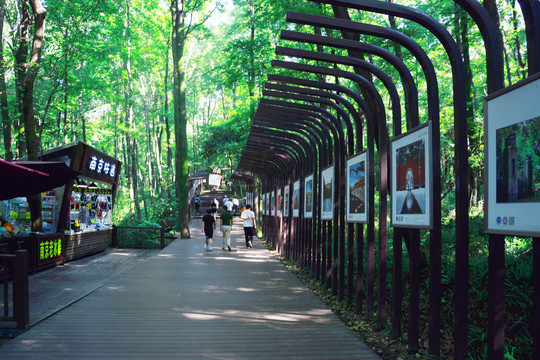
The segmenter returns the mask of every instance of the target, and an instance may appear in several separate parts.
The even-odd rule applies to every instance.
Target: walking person
[[[239,201],[236,197],[232,199],[233,207],[233,211],[235,217],[237,214],[238,209],[239,205]]]
[[[227,199],[227,200],[224,204],[227,208],[229,212],[232,212],[233,208],[233,201],[232,203],[231,199]]]
[[[200,214],[199,213],[201,202],[201,197],[200,199],[199,194],[197,194],[194,200],[195,206],[196,214]]]
[[[204,232],[206,237],[205,242],[205,249],[208,251],[212,251],[212,243],[213,233],[216,226],[216,222],[214,217],[210,209],[208,209],[202,219],[202,231]]]
[[[241,219],[243,219],[243,225],[245,237],[246,247],[251,248],[253,247],[252,242],[253,244],[253,238],[255,226],[255,215],[253,211],[251,211],[251,205],[247,204],[245,209],[241,215]]]
[[[223,236],[223,244],[222,248],[224,251],[227,245],[228,251],[232,251],[230,246],[231,238],[231,232],[233,224],[233,217],[227,206],[223,206],[223,211],[220,216],[220,226]]]

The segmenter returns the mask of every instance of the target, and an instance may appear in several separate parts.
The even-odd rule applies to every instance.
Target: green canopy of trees
[[[309,1],[275,0],[92,0],[82,1],[0,0],[0,103],[2,120],[1,157],[9,160],[25,156],[34,157],[41,151],[80,139],[123,162],[115,220],[137,222],[167,215],[177,219],[184,236],[188,236],[187,179],[190,173],[209,167],[235,168],[243,148],[268,73],[286,73],[270,67],[276,45],[300,46],[279,39],[279,30],[300,28],[284,21],[287,10],[333,15],[335,8]],[[468,68],[469,143],[471,158],[471,203],[478,202],[482,196],[483,171],[483,98],[486,93],[485,56],[480,33],[470,18],[452,1],[423,1],[403,0],[394,2],[415,7],[429,14],[446,26],[458,41]],[[399,29],[417,41],[426,49],[438,72],[441,107],[442,160],[445,192],[452,189],[453,135],[452,79],[445,53],[438,41],[419,26],[406,20],[350,11],[351,19]],[[522,16],[515,0],[487,1],[483,2],[500,26],[500,38],[504,45],[506,85],[512,84],[526,76],[525,34]],[[373,38],[369,42],[394,50],[410,68],[420,91],[420,113],[423,122],[427,120],[427,102],[423,72],[410,53],[384,40]],[[390,74],[402,93],[399,75],[379,58],[366,58]],[[374,79],[386,103],[391,103],[383,85]],[[314,29],[320,33],[337,36],[332,30]],[[331,51],[320,47],[316,51]]]

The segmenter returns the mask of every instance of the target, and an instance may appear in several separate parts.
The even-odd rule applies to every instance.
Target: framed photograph
[[[293,214],[292,214],[295,218],[299,217],[300,211],[300,200],[301,202],[300,193],[300,180],[297,181],[293,183],[293,193],[292,204]]]
[[[321,220],[333,220],[334,210],[334,167],[333,165],[324,169],[321,173]]]
[[[268,191],[268,193],[266,193],[266,215],[271,215],[271,195]]]
[[[289,217],[289,211],[290,193],[290,185],[286,185],[284,188],[283,205],[284,205],[283,209],[283,213],[284,217]]]
[[[275,190],[271,192],[271,216],[276,216],[276,198],[275,194],[276,194]]]
[[[535,75],[493,94],[485,98],[485,122],[484,127],[486,144],[485,149],[485,209],[484,219],[486,232],[520,236],[540,237],[540,103],[539,99],[540,87],[540,73]]]
[[[261,209],[262,215],[266,215],[266,194],[263,193],[261,197]]]
[[[431,166],[432,162],[431,121],[393,139],[391,145],[391,167],[392,171],[391,182],[392,195],[391,200],[391,225],[396,227],[424,228],[428,229],[432,228],[432,171]]]
[[[282,193],[282,189],[280,188],[276,190],[276,216],[280,217],[282,213],[283,202]]]
[[[352,157],[347,160],[346,189],[347,189],[346,196],[346,206],[347,222],[351,222],[368,223],[368,191],[369,187],[368,174],[369,169],[368,164],[368,150],[367,150]]]
[[[305,183],[304,206],[304,218],[309,219],[313,218],[313,184],[313,174],[308,176],[304,179]]]

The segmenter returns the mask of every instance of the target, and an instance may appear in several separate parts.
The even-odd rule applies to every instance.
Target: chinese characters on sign
[[[48,263],[55,261],[60,260],[62,255],[62,237],[44,237],[39,239],[38,246],[39,259],[38,264],[40,265]]]
[[[111,164],[110,162],[106,162],[103,158],[99,158],[95,155],[90,157],[90,160],[88,165],[88,169],[99,174],[103,174],[108,175],[113,178],[114,178],[116,171],[116,164]]]

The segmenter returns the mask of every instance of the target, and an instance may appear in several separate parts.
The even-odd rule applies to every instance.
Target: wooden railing
[[[12,337],[26,329],[29,323],[29,303],[28,280],[28,250],[17,250],[15,254],[0,254],[0,280],[2,284],[2,290],[1,288],[3,311],[2,316],[0,316],[0,338],[7,337]]]
[[[162,249],[176,238],[165,234],[165,228],[145,227],[119,226],[113,226],[112,235],[112,242],[111,246],[114,248],[128,248],[151,249]]]

